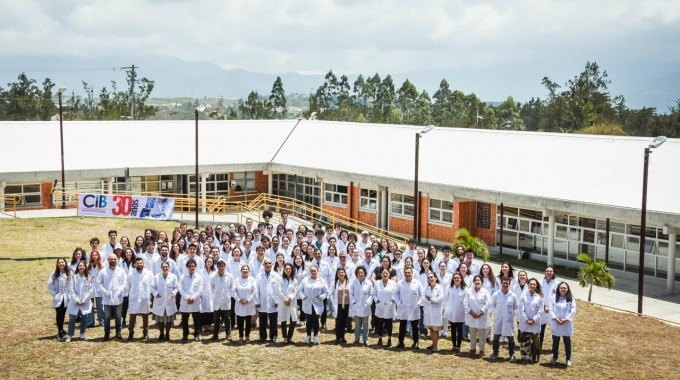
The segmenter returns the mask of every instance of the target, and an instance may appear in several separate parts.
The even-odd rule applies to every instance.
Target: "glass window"
[[[477,209],[476,226],[480,228],[491,229],[491,204],[481,202],[477,202]]]
[[[361,209],[372,211],[377,211],[377,191],[370,189],[360,189],[360,203],[359,205]]]
[[[341,205],[346,207],[348,200],[348,187],[345,185],[339,185],[335,184],[325,183],[324,186],[324,198],[326,203],[332,203]]]
[[[444,223],[448,225],[453,224],[453,202],[451,201],[435,199],[429,199],[429,220],[435,222]]]
[[[390,195],[390,204],[391,214],[396,216],[400,216],[411,217],[414,215],[414,200],[413,196],[406,195],[402,194],[392,193]]]
[[[234,191],[237,192],[242,192],[255,191],[255,172],[236,172],[238,173],[233,173]],[[218,177],[211,175],[211,181],[221,182],[228,181],[228,177],[225,175]]]
[[[40,206],[42,203],[42,195],[40,190],[41,186],[40,184],[21,184],[17,185],[7,185],[4,190],[6,195],[17,195],[21,197],[18,202],[16,207]],[[6,206],[9,207],[10,206],[10,202],[7,202]]]

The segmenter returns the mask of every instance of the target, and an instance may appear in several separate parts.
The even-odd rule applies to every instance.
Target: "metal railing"
[[[12,213],[14,218],[16,218],[17,206],[21,204],[22,196],[14,194],[3,194],[0,198],[0,212],[8,214]]]

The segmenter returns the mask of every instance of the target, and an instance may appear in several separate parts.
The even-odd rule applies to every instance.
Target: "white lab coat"
[[[420,314],[419,303],[424,294],[424,289],[418,280],[413,280],[409,283],[404,280],[397,283],[397,291],[395,299],[397,306],[397,318],[400,320],[414,321],[420,319]]]
[[[92,299],[95,287],[95,283],[92,277],[86,277],[76,274],[71,282],[72,288],[69,294],[68,306],[66,312],[70,315],[77,315],[79,311],[84,315],[89,314],[92,310]],[[77,307],[76,302],[84,301],[83,305]]]
[[[151,254],[145,251],[141,256],[141,257],[144,262],[144,267],[149,270],[153,271],[156,262],[160,260],[160,256],[159,254],[155,252]]]
[[[576,311],[576,301],[572,298],[572,302],[568,302],[565,297],[560,297],[557,302],[553,296],[550,308],[550,313],[552,317],[551,324],[551,334],[555,336],[564,337],[573,335],[573,321]],[[568,320],[564,324],[560,325],[554,319],[557,318]]]
[[[213,293],[211,287],[211,282],[212,278],[218,271],[213,271],[209,272],[205,269],[200,272],[203,278],[203,291],[201,297],[201,313],[213,313]]]
[[[187,274],[183,275],[179,283],[179,292],[181,296],[179,311],[184,313],[199,312],[201,311],[201,298],[203,291],[203,276],[199,273],[195,271],[193,275]],[[187,303],[189,298],[193,298],[194,302],[191,304]]]
[[[385,286],[382,279],[373,284],[373,299],[375,302],[375,313],[376,317],[384,319],[393,319],[396,314],[396,304],[394,298],[396,297],[397,287],[396,281],[388,280]]]
[[[234,280],[235,280],[242,277],[241,272],[241,268],[246,265],[248,265],[248,264],[244,259],[240,258],[239,257],[239,261],[235,261],[233,258],[227,262],[227,270],[231,275]]]
[[[123,303],[123,299],[126,293],[127,287],[127,275],[122,267],[117,266],[112,270],[107,266],[99,272],[96,282],[96,285],[99,291],[99,296],[102,296],[102,305],[119,305]]]
[[[328,286],[320,276],[316,278],[306,277],[302,280],[299,290],[299,296],[302,300],[302,309],[305,314],[312,314],[312,307],[317,315],[322,315],[324,304],[323,300],[327,298],[329,294]]]
[[[250,276],[246,279],[243,279],[241,275],[235,280],[234,293],[234,297],[236,301],[235,306],[235,314],[242,317],[255,315],[255,308],[256,310],[255,302],[257,294],[257,287],[255,279]],[[240,303],[241,300],[246,300],[249,302],[245,304]]]
[[[465,322],[470,328],[487,329],[491,327],[489,306],[490,308],[491,299],[487,290],[482,287],[480,287],[479,291],[475,291],[474,287],[471,287],[466,294],[464,299],[465,317]],[[482,316],[478,318],[474,318],[468,313],[473,312],[478,313],[481,311],[483,312]]]
[[[555,300],[555,294],[558,282],[554,278],[549,282],[544,278],[541,282],[541,288],[544,298],[543,297],[544,302],[543,306],[550,308],[551,300]],[[553,320],[549,309],[547,313],[543,307],[540,321],[541,325],[549,323]]]
[[[266,313],[277,313],[279,301],[284,297],[281,288],[281,277],[278,273],[271,270],[268,277],[264,268],[256,277],[257,287],[257,292],[256,305],[259,306],[259,312]]]
[[[454,286],[447,286],[445,292],[444,313],[443,311],[444,316],[449,322],[456,323],[460,323],[465,321],[464,297],[467,291],[463,288]]]
[[[187,253],[181,257],[177,262],[177,268],[179,275],[177,277],[181,279],[184,275],[188,275],[189,272],[187,266],[186,268],[186,263],[191,259]],[[194,255],[193,259],[195,260],[196,264],[195,273],[200,273],[201,270],[205,269],[205,265],[204,261],[201,256]]]
[[[101,295],[96,285],[96,281],[101,270],[104,270],[105,268],[100,269],[95,265],[91,266],[88,266],[88,272],[92,279],[94,280],[95,286],[92,296],[93,297],[101,297]],[[127,296],[127,288],[126,290],[123,296]],[[128,271],[123,268],[127,276],[128,272]],[[78,272],[74,272],[72,273],[76,273]]]
[[[420,305],[423,306],[423,324],[426,326],[442,327],[442,302],[444,295],[443,287],[439,284],[435,284],[433,289],[429,284],[425,286],[424,295],[420,301]],[[431,297],[428,301],[427,297]]]
[[[258,259],[257,255],[253,254],[250,259],[249,262],[250,271],[249,276],[256,278],[259,273],[264,271],[264,262],[265,258],[263,255],[262,260]]]
[[[137,269],[133,270],[127,278],[128,299],[128,314],[148,314],[150,310],[150,301],[154,278],[152,272],[145,268],[140,273]]]
[[[532,294],[528,291],[526,291],[520,300],[519,326],[519,330],[523,332],[539,333],[541,329],[541,315],[543,312],[543,298],[537,293]],[[529,320],[533,320],[535,323],[531,325],[525,323]]]
[[[514,336],[515,326],[515,317],[519,308],[519,301],[516,296],[512,291],[508,290],[507,294],[505,294],[501,291],[496,292],[493,296],[491,306],[493,310],[494,318],[494,327],[493,332],[495,335],[499,334],[503,336]]]
[[[370,279],[365,278],[362,284],[357,277],[350,286],[350,302],[349,315],[352,317],[356,316],[359,317],[367,317],[371,315],[371,305],[373,301],[372,294],[372,285]]]
[[[330,290],[330,294],[329,296],[332,302],[334,310],[334,315],[337,316],[338,314],[338,306],[342,301],[338,299],[337,294],[338,290],[338,286],[342,287],[344,285],[340,285],[339,282],[334,281],[332,286]],[[345,306],[350,304],[349,294],[349,290],[351,285],[353,281],[348,276],[346,279],[344,286],[345,286],[348,293],[347,297],[344,301]]]
[[[47,287],[48,291],[52,297],[52,307],[57,308],[63,303],[65,307],[68,305],[69,299],[69,295],[72,289],[73,276],[68,276],[64,274],[59,275],[55,281],[54,278],[54,272],[52,272],[49,277],[47,283]]]
[[[233,296],[233,290],[235,282],[233,276],[225,270],[224,276],[220,276],[217,272],[211,279],[211,287],[213,299],[213,311],[222,310],[231,310],[231,299]]]
[[[154,262],[153,267],[154,268],[150,268],[154,276],[160,274],[162,274],[162,271],[161,266],[164,262],[167,262],[169,266],[169,273],[175,274],[176,276],[180,274],[179,273],[178,267],[176,262],[170,258],[166,258],[168,260],[164,261],[160,259]],[[146,265],[145,263],[145,267],[146,269]]]
[[[278,303],[278,318],[279,322],[297,321],[297,306],[296,299],[297,301],[298,284],[295,279],[285,279],[281,278],[281,298]],[[285,299],[290,299],[290,305],[285,305]]]
[[[154,297],[154,301],[152,311],[154,315],[163,316],[166,312],[168,317],[177,313],[176,299],[176,295],[179,291],[179,283],[176,275],[172,273],[168,273],[167,277],[163,277],[162,273],[155,275],[152,291]]]

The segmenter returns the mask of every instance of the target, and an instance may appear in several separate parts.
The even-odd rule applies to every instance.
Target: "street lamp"
[[[420,221],[420,211],[419,182],[418,178],[419,170],[419,142],[421,135],[430,132],[434,127],[434,125],[428,125],[425,129],[421,131],[416,133],[415,138],[415,164],[414,187],[414,214],[413,237],[418,243],[420,240],[420,231],[419,227]]]
[[[59,114],[60,134],[61,156],[61,178],[62,190],[61,188],[62,196],[62,209],[66,209],[65,198],[65,181],[64,158],[64,150],[63,127],[63,121],[62,98],[62,94],[67,90],[67,86],[60,86],[57,91],[58,92]]]
[[[639,264],[638,289],[638,314],[642,314],[643,295],[645,251],[646,233],[646,219],[647,197],[648,170],[649,164],[649,156],[653,149],[657,148],[663,144],[667,139],[665,136],[657,136],[649,146],[645,148],[644,153],[643,185],[642,192],[641,220],[640,227],[640,241]]]
[[[510,121],[504,121],[499,127],[499,129],[511,129],[512,127],[512,122]]]

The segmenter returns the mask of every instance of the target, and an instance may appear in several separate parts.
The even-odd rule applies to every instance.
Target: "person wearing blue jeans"
[[[68,324],[67,341],[70,341],[73,336],[74,337],[76,320],[79,316],[81,318],[80,327],[80,339],[85,341],[85,333],[87,328],[87,324],[85,320],[85,316],[83,316],[82,312],[79,310],[77,315],[70,314]]]
[[[358,266],[355,271],[355,277],[354,281],[350,286],[350,314],[354,315],[355,330],[354,328],[355,338],[354,343],[359,345],[359,337],[363,338],[363,344],[367,346],[369,324],[368,326],[368,318],[371,313],[371,307],[373,302],[372,291],[372,282],[366,278],[366,269],[362,266]]]
[[[560,338],[563,338],[564,342],[566,361],[566,366],[571,367],[571,357],[572,351],[571,338],[573,334],[573,321],[576,311],[576,304],[568,284],[562,281],[557,287],[557,291],[550,302],[549,312],[552,318],[551,322],[552,341],[553,339],[552,350],[553,357],[550,363],[553,365],[557,363],[559,348]]]
[[[103,325],[105,320],[105,312],[104,307],[102,304],[102,297],[95,297],[93,302],[95,306],[93,309],[96,308],[96,313],[97,321],[99,325]],[[95,310],[85,316],[87,319],[87,327],[94,327],[95,319]]]

